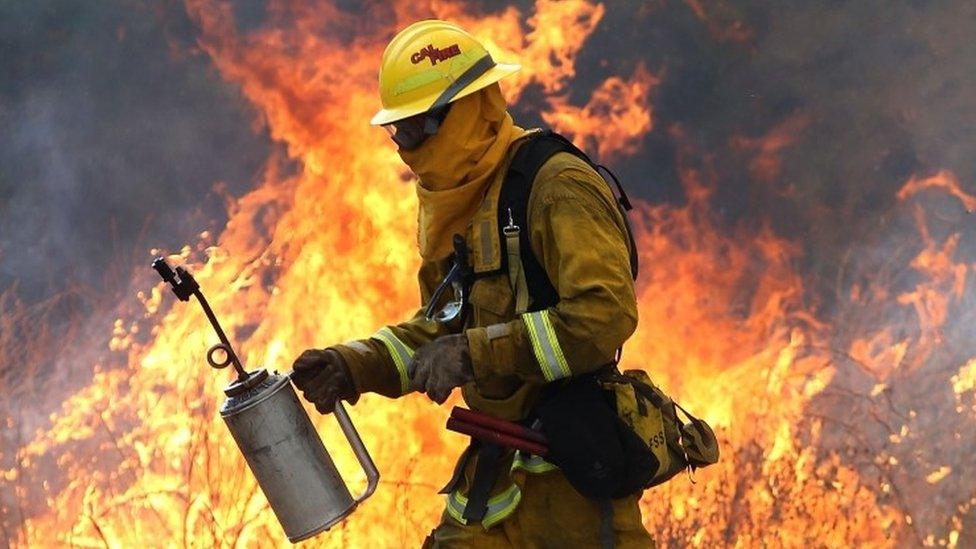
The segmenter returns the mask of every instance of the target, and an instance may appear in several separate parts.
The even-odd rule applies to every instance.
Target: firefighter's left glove
[[[348,367],[339,353],[332,349],[310,349],[303,352],[294,362],[291,378],[296,386],[303,394],[304,398],[315,405],[317,411],[323,414],[333,413],[338,400],[355,400],[358,395],[350,372]]]
[[[411,381],[411,387],[415,390],[426,393],[429,398],[440,405],[448,398],[453,389],[474,380],[474,373],[466,336],[462,334],[443,336],[419,348],[415,353],[408,367],[408,375]]]

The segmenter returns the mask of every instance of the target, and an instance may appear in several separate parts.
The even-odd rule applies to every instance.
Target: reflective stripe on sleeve
[[[529,333],[535,355],[539,363],[545,379],[550,382],[570,376],[571,372],[556,337],[554,329],[548,315],[548,309],[536,312],[526,313],[521,315]]]
[[[378,340],[386,347],[394,362],[399,374],[402,394],[406,394],[409,389],[409,379],[407,373],[407,367],[413,355],[413,350],[399,339],[388,327],[384,327],[371,337]]]
[[[508,517],[516,508],[521,498],[521,492],[517,485],[512,484],[509,488],[489,499],[486,512],[481,522],[482,526],[487,529]],[[448,496],[447,509],[449,515],[463,525],[467,525],[467,520],[463,518],[464,511],[468,502],[467,498],[456,490]]]

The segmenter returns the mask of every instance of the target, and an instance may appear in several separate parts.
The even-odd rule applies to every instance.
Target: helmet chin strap
[[[436,134],[439,130],[441,123],[441,117],[435,116],[426,116],[423,130],[425,135],[432,136]]]
[[[496,65],[490,54],[486,54],[464,72],[442,92],[426,112],[431,113],[435,113],[449,104],[459,92]],[[423,131],[428,136],[436,134],[443,120],[443,117],[435,116],[426,116]]]

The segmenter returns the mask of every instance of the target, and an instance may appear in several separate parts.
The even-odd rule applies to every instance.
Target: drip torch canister
[[[341,403],[336,405],[335,416],[366,475],[367,487],[360,496],[353,498],[292,386],[289,376],[258,369],[250,372],[245,370],[192,275],[181,267],[172,270],[163,258],[157,258],[152,265],[181,301],[188,301],[191,296],[196,296],[221,341],[206,353],[210,365],[219,369],[233,364],[238,377],[224,389],[227,399],[219,411],[289,540],[294,543],[311,537],[330,528],[350,515],[358,504],[370,496],[378,485],[379,473],[364,444]]]

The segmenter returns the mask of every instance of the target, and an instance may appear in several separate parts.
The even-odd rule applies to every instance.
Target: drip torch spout
[[[232,363],[237,373],[239,383],[246,380],[251,376],[244,369],[214,313],[191,273],[182,267],[176,267],[175,273],[163,257],[157,257],[152,264],[152,268],[157,271],[161,278],[171,286],[174,293],[180,301],[189,301],[191,296],[195,296],[204,310],[207,317],[220,339],[220,343],[210,348],[207,353],[207,359],[210,365],[215,368],[224,368]],[[217,351],[222,351],[225,355],[224,360],[219,360],[214,356]]]

